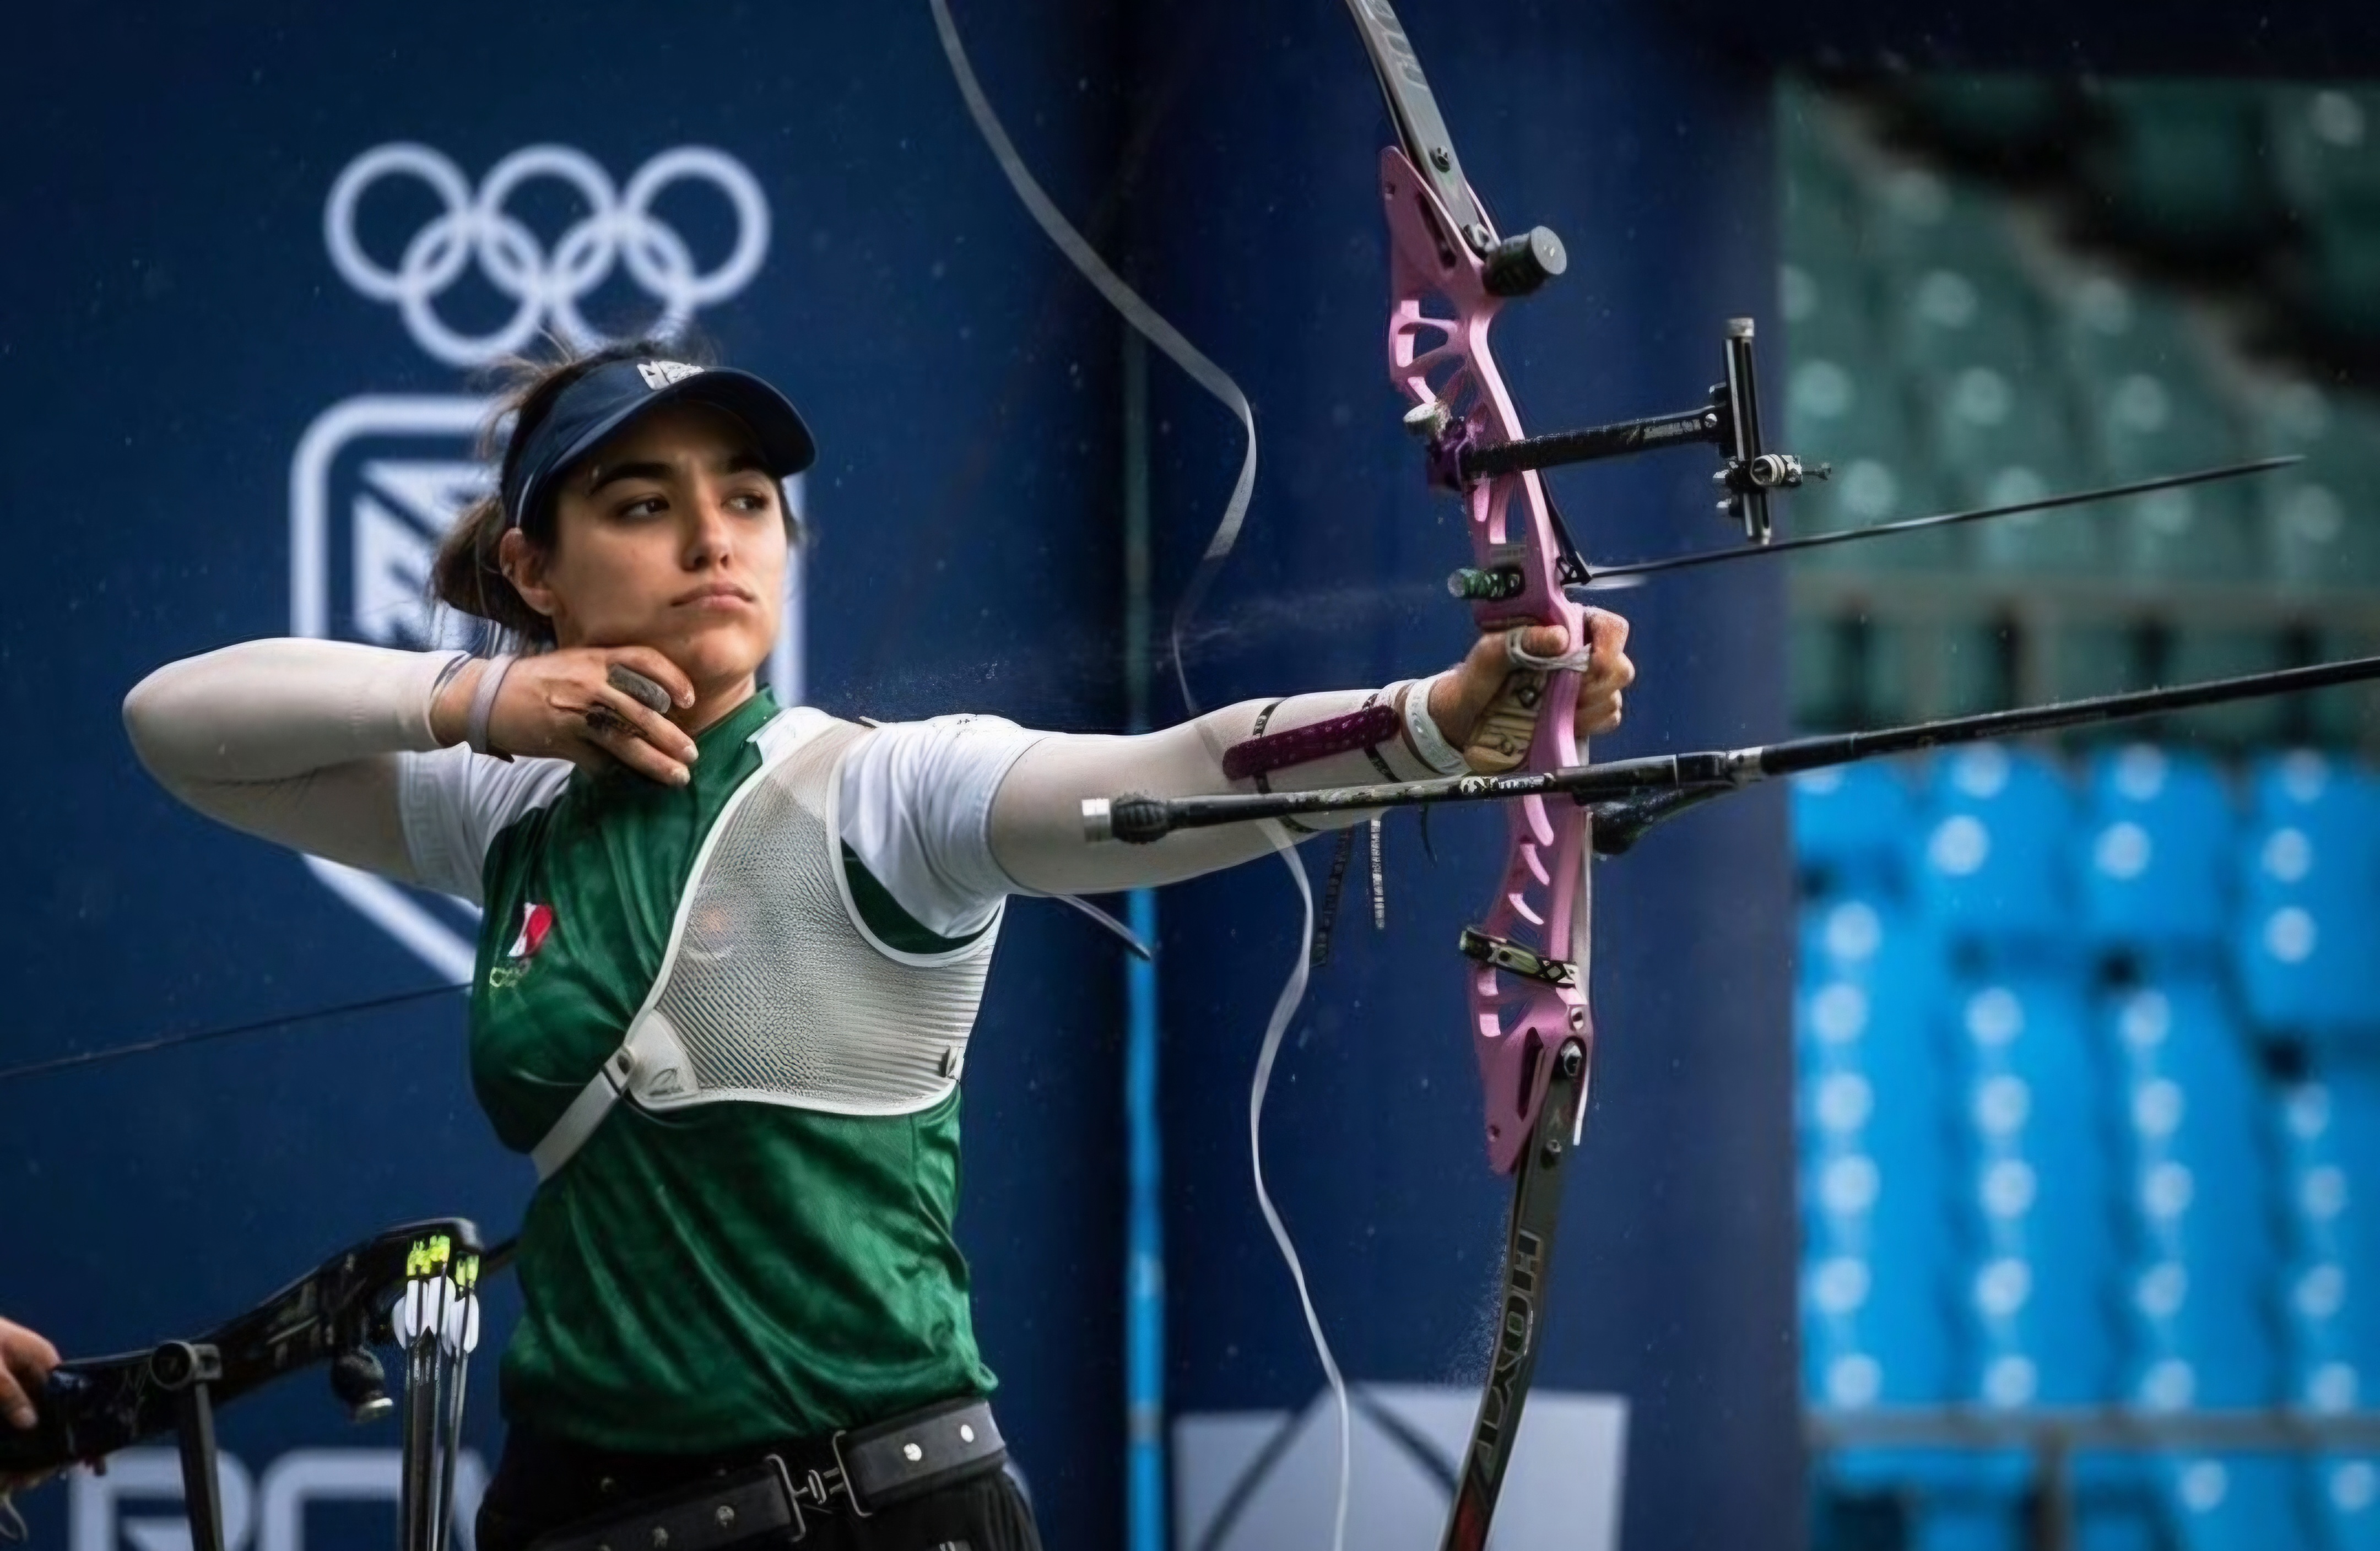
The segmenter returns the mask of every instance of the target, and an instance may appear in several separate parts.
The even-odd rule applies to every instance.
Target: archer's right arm
[[[432,727],[432,693],[457,654],[407,652],[314,638],[248,642],[169,664],[135,685],[123,705],[128,734],[145,769],[174,796],[206,816],[271,842],[408,882],[421,881],[407,844],[400,801],[402,757],[431,755],[445,744]]]
[[[552,651],[519,660],[491,684],[493,664],[450,651],[415,653],[313,638],[250,641],[166,666],[136,686],[124,704],[128,734],[142,763],[171,794],[210,818],[291,848],[476,902],[487,844],[518,816],[558,794],[574,764],[599,768],[623,763],[657,781],[684,782],[695,745],[682,731],[608,682],[613,666],[629,666],[688,704],[693,694],[681,671],[654,649],[638,646]],[[512,759],[475,751],[463,741],[483,683],[491,688],[482,745],[523,755]]]

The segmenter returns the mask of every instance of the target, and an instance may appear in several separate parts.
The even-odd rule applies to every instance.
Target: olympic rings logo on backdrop
[[[450,366],[473,367],[524,350],[545,329],[577,345],[603,337],[581,316],[579,305],[620,268],[662,309],[650,331],[665,337],[683,328],[699,309],[741,291],[766,257],[771,218],[759,183],[738,160],[714,148],[682,147],[653,155],[619,188],[602,167],[585,152],[562,145],[526,146],[499,161],[475,192],[452,159],[426,145],[400,141],[358,155],[337,178],[324,211],[325,240],[338,273],[368,298],[395,304],[416,343]],[[426,187],[443,209],[408,239],[393,268],[367,254],[356,229],[358,209],[367,193],[386,179],[411,179]],[[685,238],[650,208],[663,191],[686,182],[709,183],[733,208],[736,236],[729,255],[712,269],[700,269]],[[505,206],[516,190],[534,179],[555,179],[577,192],[588,209],[550,247]],[[475,264],[480,274],[515,306],[511,318],[491,333],[459,333],[438,312],[438,299]]]

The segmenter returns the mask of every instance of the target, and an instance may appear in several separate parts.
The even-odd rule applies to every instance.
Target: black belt
[[[864,1428],[836,1433],[830,1445],[831,1465],[795,1472],[781,1454],[770,1453],[759,1463],[676,1491],[644,1498],[611,1514],[571,1526],[536,1541],[531,1551],[719,1551],[766,1537],[796,1543],[808,1535],[804,1509],[845,1511],[863,1519],[896,1504],[987,1472],[1005,1460],[1005,1448],[987,1400],[968,1399],[945,1402]]]

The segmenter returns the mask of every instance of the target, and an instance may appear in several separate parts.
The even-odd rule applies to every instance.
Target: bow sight
[[[1484,442],[1472,418],[1458,418],[1438,399],[1419,405],[1403,417],[1408,430],[1426,440],[1428,479],[1437,487],[1459,493],[1481,479],[1698,443],[1717,443],[1723,464],[1712,479],[1723,494],[1716,507],[1722,515],[1742,525],[1748,543],[1766,546],[1773,536],[1769,492],[1799,488],[1807,478],[1827,479],[1830,466],[1806,468],[1799,456],[1765,448],[1761,433],[1754,349],[1755,321],[1748,317],[1729,320],[1724,341],[1725,380],[1710,387],[1707,405],[1688,410],[1499,442]],[[1449,577],[1449,592],[1466,600],[1493,600],[1519,591],[1519,576],[1501,568],[1484,572],[1466,567]],[[1561,578],[1565,586],[1585,585],[1591,575],[1556,514]],[[1542,227],[1515,242],[1551,244],[1555,261],[1530,288],[1562,271],[1559,240]]]

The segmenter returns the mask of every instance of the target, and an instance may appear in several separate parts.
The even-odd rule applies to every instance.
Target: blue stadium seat
[[[1807,772],[1791,782],[1791,814],[1797,860],[1809,891],[1822,894],[1852,890],[1892,897],[1906,897],[1901,865],[1913,806],[1912,794],[1896,765],[1881,762]]]
[[[1803,1262],[1803,1354],[1806,1393],[1814,1404],[1843,1409],[1943,1403],[1949,1396],[1950,1358],[1937,1259],[1928,1260],[1896,1245],[1897,1253],[1874,1256],[1838,1253],[1808,1254]]]
[[[1958,1018],[1966,1101],[1962,1117],[1969,1242],[1960,1275],[1973,1339],[1962,1388],[1971,1399],[1992,1408],[2096,1403],[2113,1397],[2116,1376],[2114,1332],[2109,1319],[2117,1225],[2103,1107],[2106,1083],[2093,1054],[2092,1024],[2079,975],[1988,979],[1965,987]]]
[[[2366,1457],[2324,1456],[2311,1461],[2311,1493],[2316,1533],[2314,1544],[2325,1551],[2380,1551],[2380,1460]]]
[[[2271,1169],[2246,1042],[2213,981],[2178,977],[2118,999],[2107,1013],[2122,1068],[2112,1107],[2125,1185],[2119,1193],[2130,1219],[2121,1309],[2123,1393],[2128,1402],[2153,1410],[2270,1404],[2279,1397],[2281,1334],[2269,1307],[2280,1254],[2271,1201]]]
[[[2155,961],[2193,961],[2221,942],[2227,919],[2236,819],[2221,774],[2203,757],[2172,753],[2146,745],[2131,745],[2093,757],[2085,781],[2082,830],[2086,850],[2081,882],[2083,918],[2094,939],[2104,946],[2129,950]]]
[[[2301,819],[2266,819],[2254,822],[2239,834],[2231,864],[2238,876],[2240,909],[2250,915],[2290,904],[2358,906],[2380,895],[2372,874],[2374,842],[2343,813],[2312,814]]]
[[[2249,777],[2251,821],[2265,830],[2293,827],[2306,833],[2316,848],[2314,857],[2327,866],[2334,860],[2342,873],[2369,886],[2380,887],[2380,777],[2353,762],[2309,750],[2293,750],[2252,760]]]
[[[2374,969],[2375,944],[2380,944],[2380,900],[2342,894],[2332,898],[2312,897],[2302,903],[2275,903],[2248,908],[2233,930],[2232,956],[2244,1003],[2254,1022],[2268,1033],[2296,1036],[2323,1044],[2368,1051],[2380,1045],[2380,977]]]
[[[2305,750],[2257,760],[2249,778],[2252,820],[2241,838],[2238,861],[2242,910],[2233,933],[2233,955],[2243,998],[2253,1020],[2271,1031],[2348,1044],[2380,1041],[2380,977],[2373,969],[2374,944],[2380,939],[2380,780],[2352,765]]]
[[[2308,1520],[2298,1461],[2284,1454],[2241,1454],[2226,1456],[2187,1456],[2156,1461],[2177,1551],[2312,1551],[2315,1545]]]
[[[2372,1167],[2380,1149],[2380,1079],[2368,1070],[2340,1070],[2319,1080],[2293,1084],[2277,1096],[2284,1136],[2284,1185],[2279,1196],[2285,1212],[2289,1262],[2282,1275],[2288,1399],[2295,1406],[2322,1412],[2380,1406],[2380,1186]]]
[[[2022,945],[2034,951],[2077,950],[2070,882],[2075,824],[2073,801],[2056,765],[2027,750],[1982,744],[1938,759],[1921,808],[1912,870],[1913,891],[1924,914],[1952,938],[1982,946]]]

